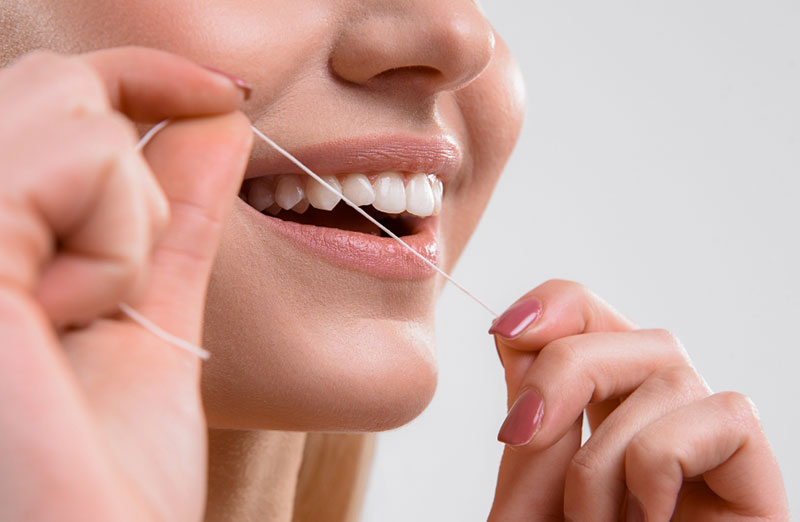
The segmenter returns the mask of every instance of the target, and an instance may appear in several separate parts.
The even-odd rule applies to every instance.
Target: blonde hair
[[[375,445],[375,435],[370,433],[354,434],[308,433],[306,440],[302,464],[299,472],[295,498],[293,522],[355,522],[359,520]]]

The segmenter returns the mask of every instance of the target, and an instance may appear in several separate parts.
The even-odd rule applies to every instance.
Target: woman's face
[[[439,216],[422,219],[380,217],[428,257],[450,271],[474,229],[520,130],[523,92],[514,62],[472,0],[236,0],[192,2],[169,0],[0,0],[5,60],[39,46],[69,53],[129,44],[161,48],[242,77],[254,85],[254,93],[243,109],[263,132],[318,171],[344,181],[349,173],[365,173],[372,183],[388,171],[400,172],[407,191],[414,173],[433,174],[444,183],[443,199]],[[363,218],[351,216],[339,206],[333,211],[263,213],[239,200],[223,239],[209,290],[204,342],[214,355],[204,370],[203,385],[209,423],[213,426],[303,430],[368,430],[393,428],[410,420],[428,404],[436,385],[433,324],[434,303],[443,281],[388,238],[378,236]],[[260,177],[272,188],[281,176],[297,171],[262,143],[254,149],[244,189]]]

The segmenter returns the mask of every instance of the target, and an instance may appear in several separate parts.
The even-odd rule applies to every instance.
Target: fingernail
[[[253,87],[249,82],[240,78],[218,69],[211,67],[203,66],[203,68],[213,73],[217,74],[226,78],[230,81],[241,90],[243,91],[244,95],[244,100],[246,101],[250,99],[252,93]]]
[[[499,317],[495,320],[489,330],[489,334],[496,334],[508,339],[513,339],[521,334],[542,315],[542,304],[537,298],[530,298],[519,302],[513,305],[509,308]]]
[[[544,405],[542,397],[533,389],[528,389],[520,395],[511,408],[498,434],[498,441],[514,446],[524,445],[530,442],[540,427],[544,411]]]
[[[626,515],[626,522],[646,522],[645,514],[642,505],[636,497],[629,491],[628,492]]]

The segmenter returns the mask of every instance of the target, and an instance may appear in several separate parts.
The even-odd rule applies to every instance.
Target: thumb
[[[501,462],[494,500],[488,522],[516,520],[535,522],[562,520],[564,515],[564,488],[568,466],[581,445],[582,415],[560,440],[551,446],[543,449],[533,449],[528,446],[506,446]],[[509,417],[516,417],[516,421],[507,420],[505,424],[528,423],[532,421],[533,410],[524,404],[517,404],[523,378],[536,357],[535,353],[505,349],[501,344],[497,349],[502,352],[508,395]]]
[[[170,124],[153,139],[145,149],[145,156],[169,202],[170,220],[165,234],[154,250],[150,280],[141,300],[137,304],[138,309],[170,333],[194,343],[199,342],[205,296],[209,277],[224,224],[236,198],[247,163],[252,142],[249,119],[241,111],[219,116],[180,120]]]
[[[550,447],[543,450],[534,450],[527,446],[517,447],[507,446],[502,457],[494,500],[488,522],[515,521],[540,522],[562,520],[564,515],[564,492],[567,470],[572,458],[580,447],[582,421],[582,417],[576,421],[563,438]]]

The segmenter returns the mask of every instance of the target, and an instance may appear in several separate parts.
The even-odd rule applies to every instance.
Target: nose
[[[476,78],[488,65],[494,51],[494,33],[489,23],[472,0],[374,0],[355,2],[359,6],[345,23],[333,46],[331,57],[331,69],[340,78],[351,83],[376,87],[401,84],[429,94],[445,90],[457,90]]]

